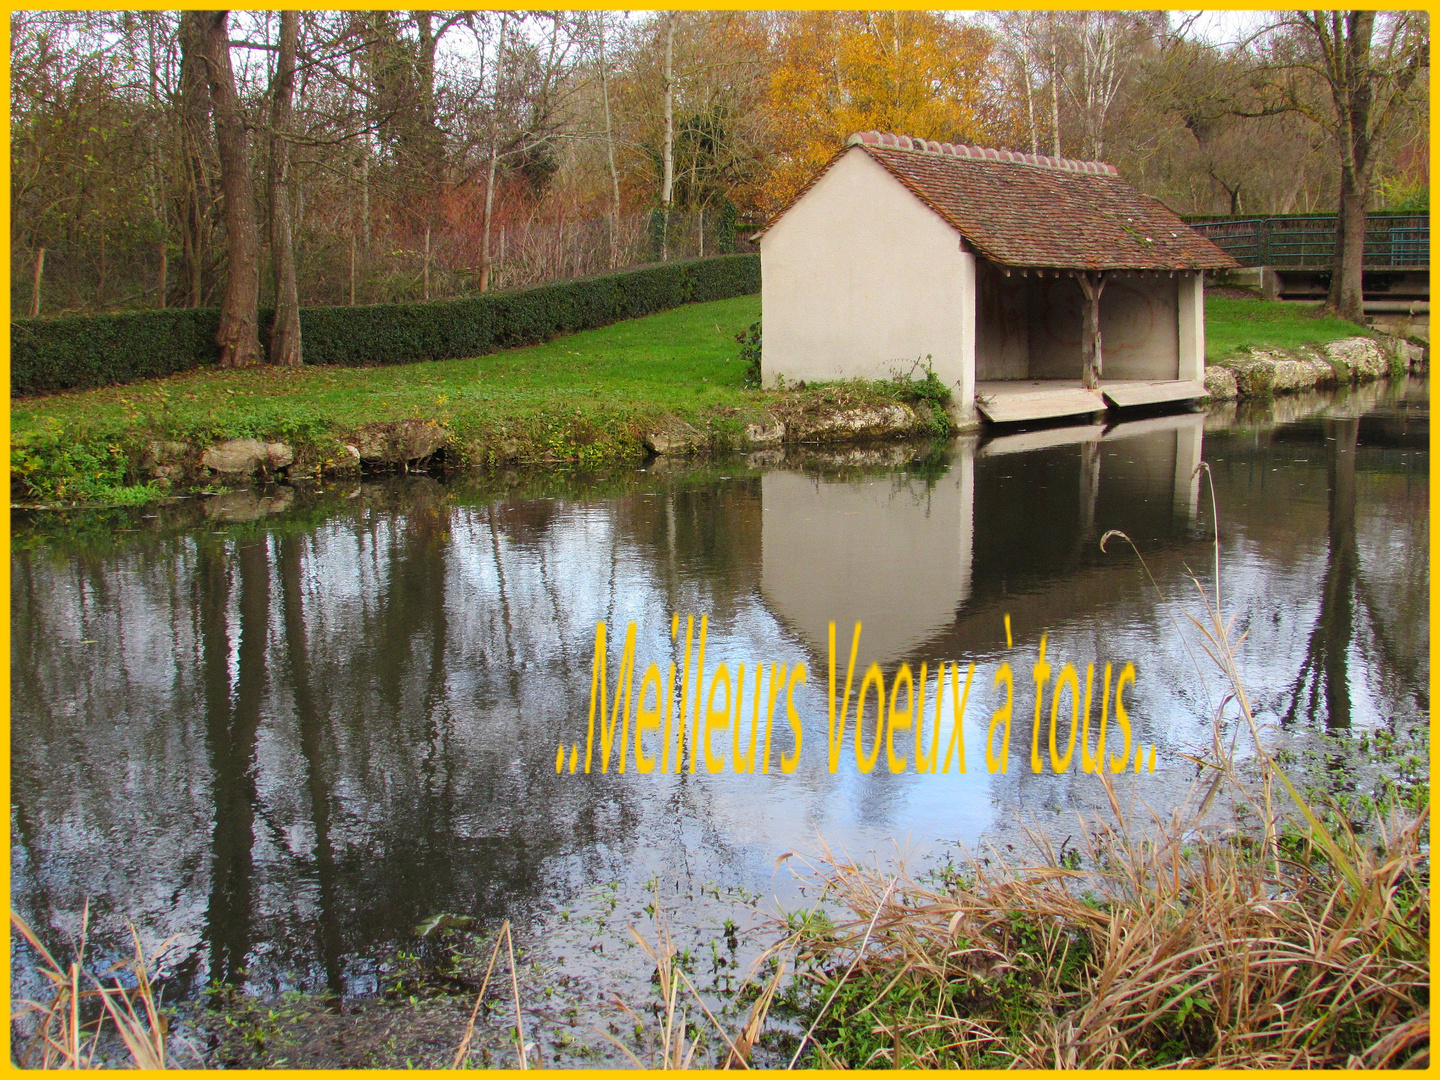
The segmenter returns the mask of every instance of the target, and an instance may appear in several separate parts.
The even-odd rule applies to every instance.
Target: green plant
[[[130,456],[120,442],[104,438],[90,438],[82,433],[68,432],[54,419],[40,427],[14,434],[11,446],[11,481],[27,498],[47,502],[104,502],[137,506],[165,495],[164,488],[156,484],[125,486],[130,472]]]
[[[757,320],[744,331],[736,335],[735,339],[740,346],[739,359],[744,365],[744,386],[760,387],[762,380],[761,358],[762,354],[762,320]]]

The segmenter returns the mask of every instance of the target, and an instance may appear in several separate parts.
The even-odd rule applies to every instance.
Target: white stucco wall
[[[1205,338],[1203,274],[1195,272],[1178,276],[1179,371],[1178,378],[1183,380],[1204,381]]]
[[[928,356],[937,376],[951,386],[957,405],[964,411],[974,400],[975,261],[955,232],[859,148],[852,148],[761,238],[763,333],[762,374],[767,385],[781,375],[788,381],[886,377]]]

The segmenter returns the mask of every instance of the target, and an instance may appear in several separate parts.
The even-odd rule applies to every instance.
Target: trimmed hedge
[[[306,364],[375,365],[476,356],[506,348],[540,343],[561,335],[660,312],[686,303],[719,300],[760,291],[760,261],[758,255],[743,254],[669,263],[595,277],[443,302],[301,309],[301,325]],[[217,309],[182,309],[100,316],[12,321],[11,396],[114,384],[167,375],[218,362]],[[261,309],[262,344],[266,344],[271,312]]]

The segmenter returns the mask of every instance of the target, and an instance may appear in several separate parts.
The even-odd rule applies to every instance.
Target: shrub
[[[596,277],[443,302],[301,309],[305,361],[310,364],[374,365],[475,356],[505,348],[541,343],[557,336],[660,312],[686,303],[712,301],[759,291],[760,261],[756,255],[729,255],[650,266]],[[184,309],[120,315],[16,320],[12,323],[11,396],[121,383],[170,374],[218,362],[218,310]],[[270,312],[261,310],[262,344],[266,343]]]
[[[747,330],[736,335],[735,339],[740,345],[739,358],[745,365],[743,385],[758,387],[762,382],[762,321],[756,320]]]
[[[163,311],[49,319],[16,319],[11,324],[11,394],[16,396],[75,387],[90,387],[163,376],[218,362],[219,352],[215,339],[220,317],[217,309],[180,309]]]

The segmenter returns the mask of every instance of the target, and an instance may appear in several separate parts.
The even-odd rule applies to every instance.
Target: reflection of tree
[[[266,658],[269,621],[269,564],[267,538],[241,540],[237,550],[240,576],[238,670],[233,704],[229,669],[230,646],[227,616],[229,585],[225,561],[213,545],[201,542],[196,582],[201,623],[203,677],[207,742],[213,779],[214,805],[211,892],[205,936],[211,945],[211,979],[235,985],[243,981],[253,922],[253,854],[256,799],[256,745],[261,706],[266,684]]]
[[[305,761],[305,779],[315,837],[315,870],[319,890],[318,943],[327,986],[333,994],[342,994],[344,989],[340,960],[342,950],[342,932],[338,917],[335,858],[330,835],[331,796],[324,757],[326,718],[316,701],[311,679],[302,590],[302,544],[297,537],[285,536],[279,540],[279,567],[281,579],[285,649],[299,732],[300,749]]]
[[[1355,592],[1358,558],[1356,538],[1356,458],[1359,421],[1355,418],[1326,420],[1324,424],[1327,452],[1329,555],[1322,588],[1320,613],[1310,637],[1300,671],[1288,692],[1292,702],[1281,723],[1292,724],[1304,699],[1306,715],[1313,715],[1323,691],[1327,729],[1349,729],[1351,722],[1351,700],[1348,673],[1348,654],[1354,632]]]

